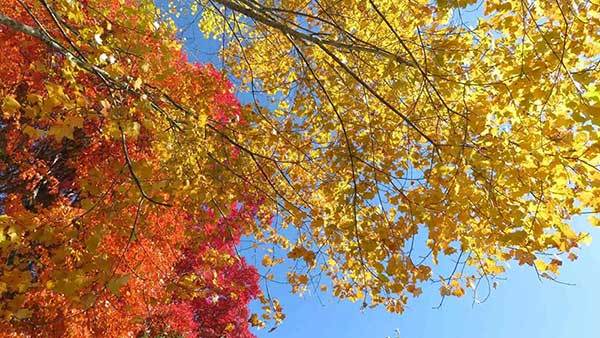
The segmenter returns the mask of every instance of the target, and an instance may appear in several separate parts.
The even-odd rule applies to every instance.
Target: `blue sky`
[[[268,329],[256,331],[257,337],[278,338],[375,338],[396,337],[396,330],[401,338],[481,338],[545,337],[554,338],[600,338],[600,319],[596,318],[597,307],[600,303],[600,293],[595,290],[600,274],[600,245],[593,244],[579,251],[579,259],[574,262],[565,262],[559,280],[576,285],[568,286],[547,280],[539,281],[533,269],[511,263],[506,276],[507,280],[501,281],[485,303],[473,305],[472,300],[468,295],[460,299],[448,298],[440,309],[433,309],[440,301],[438,286],[433,284],[424,285],[424,293],[420,298],[411,300],[404,314],[400,315],[391,314],[380,308],[361,311],[358,303],[341,302],[326,293],[306,294],[302,297],[291,295],[289,287],[270,283],[269,287],[271,294],[281,300],[287,317],[281,326],[269,334]],[[220,69],[220,61],[216,53],[220,42],[206,40],[193,24],[183,33],[186,38],[185,47],[192,61],[211,62]],[[600,229],[595,229],[588,225],[584,217],[579,217],[573,223],[578,230],[590,232],[596,239],[600,238]],[[182,27],[186,25],[186,18],[179,18],[177,23]],[[241,95],[240,100],[247,101],[248,97]]]
[[[288,317],[281,326],[272,332],[258,331],[256,336],[271,338],[378,338],[393,337],[397,328],[402,338],[516,338],[520,337],[569,338],[595,338],[600,336],[600,321],[597,317],[600,294],[596,290],[600,273],[600,246],[592,244],[591,246],[583,247],[578,260],[564,266],[560,277],[562,281],[575,284],[571,287],[546,280],[539,282],[534,270],[511,263],[505,281],[500,281],[497,288],[485,303],[473,305],[468,295],[462,298],[447,298],[440,309],[432,309],[440,302],[438,286],[431,284],[424,286],[424,293],[420,298],[412,300],[404,314],[400,315],[391,314],[382,309],[374,309],[361,312],[359,304],[338,301],[321,293],[320,300],[312,294],[301,297],[287,294],[287,287],[270,286],[271,292],[280,298]],[[593,237],[600,238],[600,229],[593,229],[582,216],[576,222],[577,228],[591,233]]]

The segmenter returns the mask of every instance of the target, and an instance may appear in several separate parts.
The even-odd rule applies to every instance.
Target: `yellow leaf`
[[[31,316],[32,312],[30,309],[20,309],[13,315],[18,319],[23,319],[27,318]]]
[[[133,87],[135,88],[133,89],[139,90],[142,86],[143,83],[141,78],[137,78],[134,82]]]
[[[19,110],[21,106],[19,102],[16,100],[14,96],[10,95],[9,95],[4,98],[2,106],[3,117],[5,118],[9,118],[13,115]]]
[[[261,262],[263,266],[268,267],[272,266],[273,264],[273,262],[270,255],[264,255]]]

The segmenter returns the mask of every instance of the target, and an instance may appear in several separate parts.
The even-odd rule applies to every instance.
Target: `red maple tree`
[[[254,222],[261,200],[258,196],[244,195],[229,206],[205,205],[190,208],[185,198],[177,199],[164,195],[148,196],[147,186],[164,184],[167,178],[159,169],[162,164],[153,145],[161,135],[145,126],[144,110],[135,110],[141,99],[133,94],[116,96],[115,90],[96,74],[82,71],[69,72],[69,59],[39,39],[0,26],[0,48],[3,52],[3,64],[0,68],[0,95],[5,98],[0,126],[0,197],[3,237],[10,238],[1,245],[0,333],[27,336],[150,336],[167,335],[193,337],[250,337],[248,303],[259,295],[257,271],[236,254],[235,248],[247,227]],[[172,69],[168,75],[148,80],[147,87],[155,86],[183,100],[200,99],[215,120],[223,127],[244,123],[242,110],[232,94],[230,85],[213,67],[189,63],[179,47],[165,47],[162,37],[149,30],[136,33],[137,43],[146,47],[142,54],[127,60],[128,73],[134,76],[150,64]],[[131,8],[138,3],[131,0],[121,6],[116,1],[88,1],[81,4],[82,18],[74,19],[80,26],[98,27],[110,22],[112,39],[128,39],[127,20],[149,21],[148,17],[131,18]],[[46,27],[59,37],[61,28],[53,22],[52,12],[32,1],[24,1],[20,7],[10,0],[1,0],[1,12],[27,25]],[[107,137],[106,130],[116,126],[107,115],[109,110],[132,111],[130,116],[115,129],[116,137]],[[237,154],[233,147],[224,146],[219,149],[221,155],[234,161]],[[81,54],[93,53],[81,47]]]

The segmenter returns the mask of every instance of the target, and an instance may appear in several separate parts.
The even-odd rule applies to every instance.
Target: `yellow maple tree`
[[[278,227],[263,226],[264,239],[291,250],[287,257],[306,262],[306,274],[316,269],[330,275],[335,296],[361,300],[366,304],[385,304],[390,311],[402,311],[407,292],[418,296],[420,282],[431,279],[439,256],[453,256],[456,264],[451,274],[440,277],[442,295],[463,296],[465,287],[476,289],[483,282],[504,273],[503,261],[515,260],[534,267],[540,276],[556,279],[561,260],[547,254],[571,254],[589,235],[573,231],[569,221],[574,215],[589,214],[591,223],[598,224],[600,168],[598,73],[600,6],[586,1],[383,1],[298,1],[217,0],[196,1],[191,13],[201,12],[200,31],[223,42],[220,52],[227,72],[234,75],[242,87],[254,96],[264,93],[273,97],[270,110],[254,104],[254,128],[236,133],[236,140],[245,146],[264,177],[256,176],[253,180],[279,204],[281,226],[297,229],[296,245],[280,240]],[[412,249],[424,244],[432,260],[419,258]],[[297,289],[306,279],[291,278]],[[174,0],[173,8],[188,8]]]

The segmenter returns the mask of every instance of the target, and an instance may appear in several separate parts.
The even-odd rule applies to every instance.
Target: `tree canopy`
[[[504,275],[504,261],[532,266],[540,277],[557,280],[562,261],[577,259],[576,249],[590,237],[571,228],[572,216],[587,214],[592,225],[600,224],[600,80],[600,5],[587,1],[464,0],[412,1],[293,1],[225,0],[171,1],[157,5],[148,0],[0,0],[0,45],[6,56],[0,71],[1,130],[0,199],[2,207],[0,245],[1,329],[30,336],[45,325],[73,335],[174,334],[207,337],[249,337],[248,325],[265,326],[263,320],[283,320],[280,303],[258,290],[258,279],[275,280],[274,274],[259,275],[234,249],[243,235],[267,249],[261,263],[267,269],[283,263],[293,292],[303,292],[323,274],[329,278],[320,287],[339,297],[401,313],[410,297],[420,295],[422,283],[439,282],[441,296],[462,296],[470,289],[476,300],[484,300],[495,278]],[[198,30],[221,43],[222,70],[188,61],[178,36],[177,17],[193,17]],[[263,303],[263,313],[249,315],[246,304],[256,297]],[[233,88],[250,96],[249,104],[238,103]],[[442,258],[452,261],[450,272],[437,269]]]
[[[562,260],[547,253],[564,253],[574,260],[573,250],[588,237],[571,229],[569,218],[582,213],[597,215],[599,199],[599,119],[598,64],[599,60],[598,5],[587,2],[546,1],[298,1],[272,2],[219,0],[199,3],[200,29],[222,40],[224,68],[252,93],[266,93],[274,97],[274,109],[255,108],[255,127],[239,134],[257,158],[257,166],[268,173],[267,192],[280,202],[281,227],[292,226],[300,233],[287,257],[304,260],[308,267],[324,271],[333,279],[334,294],[372,304],[384,303],[391,311],[402,311],[407,293],[420,294],[419,282],[440,274],[431,271],[439,255],[453,255],[457,263],[453,273],[439,277],[442,295],[463,295],[464,287],[475,288],[479,282],[504,273],[503,261],[512,260],[533,266],[542,277],[556,278]],[[413,254],[415,238],[423,239],[433,260],[428,263]],[[267,241],[279,242],[279,231],[266,223]]]

